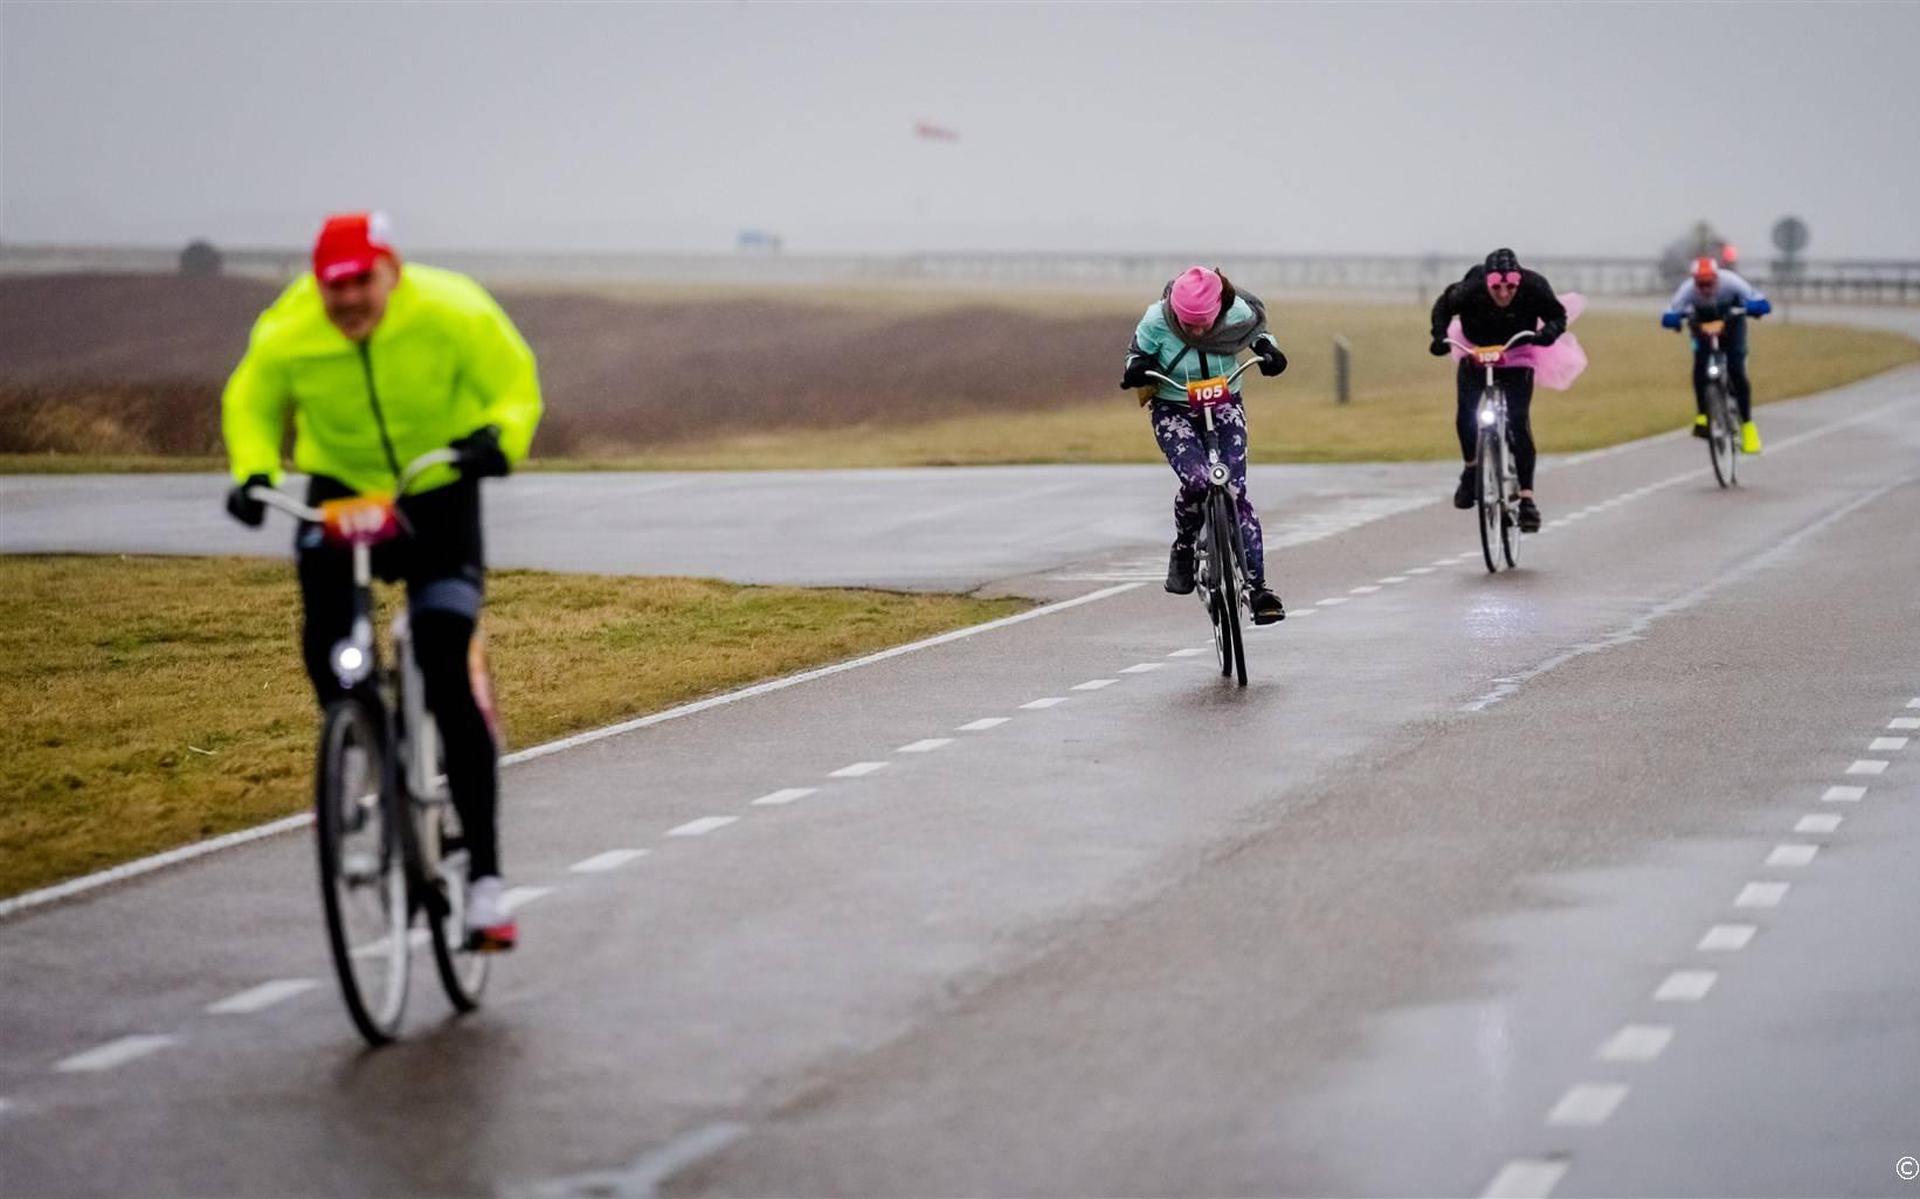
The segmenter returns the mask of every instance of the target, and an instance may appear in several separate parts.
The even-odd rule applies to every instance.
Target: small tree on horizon
[[[214,245],[203,239],[196,239],[189,242],[180,255],[178,271],[182,277],[214,277],[221,274],[223,267],[223,257]]]

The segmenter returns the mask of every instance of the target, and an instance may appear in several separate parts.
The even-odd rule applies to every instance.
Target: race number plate
[[[356,496],[329,501],[320,505],[327,539],[340,544],[377,544],[393,538],[400,531],[392,500],[377,496]]]
[[[1477,361],[1482,364],[1491,364],[1496,363],[1506,354],[1505,346],[1475,346],[1474,355]]]
[[[1190,406],[1198,408],[1220,406],[1229,403],[1232,398],[1227,378],[1222,375],[1205,379],[1190,381],[1187,385],[1187,393]]]

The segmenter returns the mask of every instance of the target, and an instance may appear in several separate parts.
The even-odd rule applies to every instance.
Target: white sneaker
[[[517,926],[504,905],[504,884],[498,876],[486,876],[472,881],[468,888],[465,918],[469,949],[480,951],[494,951],[512,949],[517,939]]]

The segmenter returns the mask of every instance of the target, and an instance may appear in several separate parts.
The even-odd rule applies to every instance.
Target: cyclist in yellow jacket
[[[485,575],[478,480],[506,475],[527,454],[542,407],[533,353],[501,308],[476,282],[455,272],[400,261],[381,215],[362,213],[329,218],[315,243],[312,274],[302,274],[261,316],[223,395],[223,430],[234,484],[226,508],[239,522],[258,527],[265,510],[245,489],[279,483],[286,416],[294,417],[294,466],[309,475],[308,504],[369,492],[391,493],[405,464],[425,453],[451,445],[459,461],[421,476],[399,503],[412,535],[376,548],[375,570],[406,583],[415,655],[445,748],[448,780],[470,852],[469,933],[481,948],[511,949],[518,931],[503,905],[496,832],[497,747],[469,679],[468,652],[481,610]],[[347,549],[327,543],[319,526],[302,523],[294,543],[305,616],[302,639],[307,673],[323,707],[343,694],[329,659],[332,645],[349,633],[351,560]]]

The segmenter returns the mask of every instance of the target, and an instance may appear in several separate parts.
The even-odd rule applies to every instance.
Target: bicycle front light
[[[1720,368],[1716,365],[1710,364],[1707,369],[1706,373],[1708,378],[1717,379],[1721,373]]]
[[[1496,412],[1490,407],[1482,407],[1478,413],[1478,423],[1482,426],[1492,426],[1496,420]]]
[[[371,669],[371,656],[362,646],[352,639],[345,639],[335,644],[331,654],[331,662],[334,672],[344,687],[351,689],[366,679]]]

